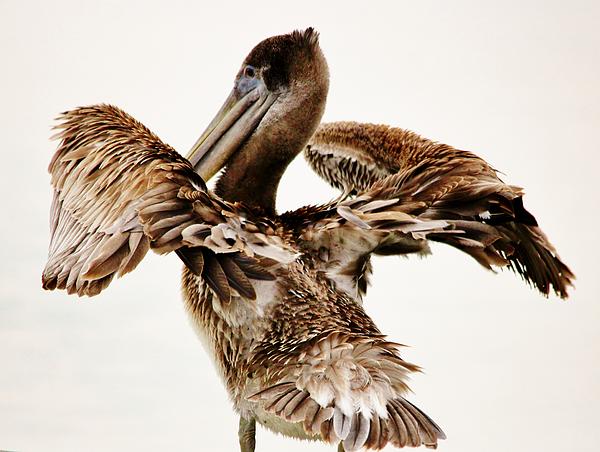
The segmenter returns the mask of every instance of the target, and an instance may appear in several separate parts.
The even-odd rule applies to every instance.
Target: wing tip
[[[56,289],[57,287],[57,278],[54,276],[47,276],[44,274],[42,274],[41,281],[42,285],[42,289],[51,291]]]

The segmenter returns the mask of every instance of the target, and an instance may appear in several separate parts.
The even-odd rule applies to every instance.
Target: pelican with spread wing
[[[255,450],[255,422],[284,435],[339,444],[340,450],[380,449],[386,446],[434,446],[446,436],[431,418],[406,399],[408,374],[419,368],[401,358],[397,344],[388,341],[361,307],[373,254],[427,253],[429,240],[446,243],[468,253],[486,267],[508,266],[545,295],[552,290],[565,299],[573,277],[522,203],[522,189],[504,184],[486,162],[470,153],[430,141],[402,129],[354,123],[319,124],[325,106],[329,81],[328,68],[315,31],[309,29],[263,40],[246,57],[236,77],[231,95],[185,159],[125,112],[104,104],[64,112],[58,126],[60,144],[49,166],[54,189],[49,257],[42,276],[44,288],[91,296],[99,294],[114,278],[133,270],[151,248],[158,253],[175,252],[183,262],[183,292],[186,307],[215,362],[240,416],[239,440],[242,452]],[[279,181],[289,163],[302,151],[315,171],[344,194],[336,201],[279,215],[274,208]],[[213,192],[204,183],[223,168]]]

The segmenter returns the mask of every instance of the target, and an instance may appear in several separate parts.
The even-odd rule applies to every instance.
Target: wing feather
[[[225,202],[208,191],[204,183],[187,161],[140,123],[119,109],[108,105],[96,105],[67,112],[60,116],[57,137],[61,142],[49,165],[54,192],[50,217],[51,234],[48,261],[42,275],[44,289],[65,289],[69,293],[92,296],[106,288],[115,275],[121,276],[135,269],[150,248],[159,253],[175,251],[192,271],[203,278],[223,302],[229,302],[233,294],[249,300],[256,298],[251,279],[274,279],[272,272],[277,265],[292,262],[299,254],[286,240],[280,227],[266,219],[253,217],[252,212],[242,206]]]
[[[423,238],[449,244],[470,255],[486,268],[500,266],[510,268],[546,296],[552,290],[562,298],[567,298],[574,276],[539,227],[535,218],[523,206],[523,189],[505,184],[489,164],[474,154],[426,139],[410,131],[383,125],[364,124],[352,122],[337,122],[320,126],[305,149],[305,157],[313,169],[328,182],[348,194],[356,194],[355,202],[370,199],[362,208],[363,216],[345,207],[337,213],[357,225],[385,228],[389,212],[402,211],[419,220],[443,220],[458,233],[430,233],[417,237],[407,237],[404,232],[392,231],[371,250],[364,247],[345,259],[350,262],[364,260],[365,253],[398,254],[418,253],[427,254],[428,248]],[[307,234],[313,247],[331,247],[333,232],[322,230],[318,238],[314,231]],[[372,209],[381,211],[380,215],[370,215],[371,222],[364,222],[364,213],[370,213]]]

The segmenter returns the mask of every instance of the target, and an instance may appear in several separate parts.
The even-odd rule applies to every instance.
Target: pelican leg
[[[243,418],[245,417],[240,416],[238,435],[239,436],[240,452],[255,452],[255,442],[256,422],[254,418],[248,419]]]
[[[343,446],[343,442],[340,441],[340,442],[337,449],[338,452],[345,452],[345,450]]]

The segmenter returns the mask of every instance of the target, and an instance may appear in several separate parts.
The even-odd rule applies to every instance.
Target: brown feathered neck
[[[288,165],[304,147],[317,128],[324,110],[329,86],[329,74],[326,61],[318,45],[317,34],[311,29],[268,39],[258,45],[246,58],[245,64],[251,64],[257,68],[269,90],[278,94],[278,98],[266,114],[259,125],[242,146],[230,159],[216,185],[216,193],[228,201],[239,201],[269,214],[275,214],[276,195],[280,180]]]

